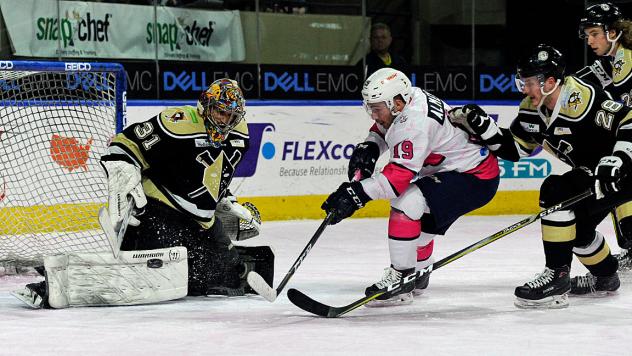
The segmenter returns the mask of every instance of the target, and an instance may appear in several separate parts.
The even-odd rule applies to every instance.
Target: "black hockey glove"
[[[359,143],[355,148],[350,159],[349,163],[348,176],[349,180],[353,179],[357,170],[359,170],[361,175],[360,180],[362,179],[371,177],[375,169],[376,163],[380,154],[380,150],[378,144],[373,142],[367,141],[368,142]]]
[[[463,129],[476,137],[484,140],[488,140],[498,133],[498,128],[495,122],[485,112],[482,108],[475,104],[468,104],[459,108],[455,108],[449,111],[448,117],[451,123]]]
[[[622,186],[621,181],[629,172],[632,163],[630,159],[625,153],[616,152],[611,156],[606,156],[601,158],[595,170],[596,186],[604,195],[612,194],[620,191]]]
[[[361,183],[357,182],[353,182],[351,183],[345,182],[333,193],[332,193],[320,207],[328,213],[333,213],[333,217],[330,223],[332,225],[336,224],[346,218],[351,216],[357,210],[363,207],[371,199],[363,190]]]

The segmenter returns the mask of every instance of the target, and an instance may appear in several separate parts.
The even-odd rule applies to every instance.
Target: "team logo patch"
[[[184,120],[185,116],[183,112],[179,111],[169,117],[169,121],[176,123],[181,121]]]
[[[520,123],[520,124],[526,132],[532,133],[536,133],[540,132],[540,128],[539,125],[531,123],[521,122]]]
[[[195,140],[195,146],[198,147],[215,147],[214,144],[214,143],[207,139],[203,138],[198,138],[196,139]]]
[[[571,129],[567,127],[556,127],[554,131],[554,135],[568,135],[572,134]]]
[[[230,140],[230,142],[231,146],[236,147],[245,147],[245,145],[244,140],[238,139],[234,139],[236,140]]]
[[[569,98],[567,102],[567,107],[571,107],[576,111],[578,107],[582,102],[581,97],[581,93],[578,91],[573,91],[569,96]]]
[[[619,75],[622,71],[623,67],[624,67],[625,63],[623,59],[617,59],[613,65],[613,70],[614,76],[615,76]]]

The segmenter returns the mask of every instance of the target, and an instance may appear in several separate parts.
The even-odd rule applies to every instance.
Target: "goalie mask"
[[[213,82],[208,89],[201,94],[197,104],[197,110],[204,120],[205,126],[212,142],[217,145],[225,139],[227,134],[238,124],[239,124],[245,115],[245,100],[241,90],[235,80],[224,78]]]
[[[397,70],[390,68],[382,68],[373,73],[365,82],[362,90],[363,104],[366,111],[371,117],[372,111],[370,105],[383,102],[392,114],[396,115],[399,113],[395,107],[394,98],[400,94],[406,104],[410,101],[412,93],[412,86],[410,81],[405,74]]]
[[[517,72],[515,79],[518,90],[523,93],[526,84],[525,80],[530,77],[536,77],[543,95],[548,95],[560,84],[564,77],[565,65],[566,65],[564,57],[558,50],[551,46],[544,44],[540,44],[533,50],[523,57],[518,61]],[[544,91],[544,83],[548,77],[554,77],[557,81],[556,86],[546,94]]]

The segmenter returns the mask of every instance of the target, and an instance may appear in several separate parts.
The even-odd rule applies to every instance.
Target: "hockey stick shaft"
[[[301,264],[316,242],[320,237],[325,229],[327,225],[329,225],[333,217],[333,213],[328,213],[326,217],[320,225],[316,231],[294,263],[276,289],[277,296],[280,293]]]
[[[537,214],[524,219],[505,228],[479,241],[460,250],[405,278],[403,284],[414,283],[416,279],[421,277],[421,276],[457,260],[466,255],[531,224],[537,220],[545,216],[560,210],[565,210],[574,204],[594,194],[590,189],[565,201],[544,210]],[[323,304],[312,299],[303,293],[295,289],[288,290],[288,297],[290,301],[302,309],[317,315],[328,317],[337,317],[347,313],[394,289],[402,286],[398,283],[384,288],[369,296],[366,296],[352,303],[342,307],[334,307]]]
[[[319,227],[303,250],[288,272],[284,278],[276,289],[277,296],[281,292],[292,276],[296,271],[313,246],[319,238],[324,230],[325,230],[326,226],[330,224],[334,216],[333,212],[329,212]],[[356,170],[354,176],[351,181],[356,182],[361,179],[361,174],[360,170]]]

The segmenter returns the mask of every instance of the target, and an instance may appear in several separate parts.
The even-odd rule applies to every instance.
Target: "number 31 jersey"
[[[198,115],[196,108],[189,106],[178,107],[169,108],[147,121],[131,125],[113,139],[109,149],[110,155],[124,155],[124,160],[133,162],[142,169],[143,187],[146,195],[162,202],[192,217],[204,227],[210,228],[217,202],[224,196],[238,164],[242,159],[249,145],[248,127],[244,119],[226,136],[224,141],[217,145],[210,141],[202,117]]]

